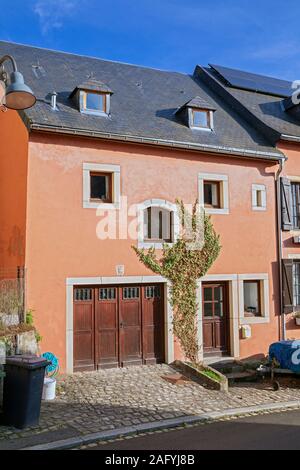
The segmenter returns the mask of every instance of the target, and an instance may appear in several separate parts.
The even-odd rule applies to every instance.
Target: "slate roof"
[[[77,85],[70,95],[71,98],[77,90],[82,90],[99,92],[112,94],[113,92],[107,85],[102,82],[98,80],[93,79],[89,79],[89,80]]]
[[[163,145],[252,157],[273,158],[282,157],[282,153],[273,146],[267,138],[248,123],[207,86],[194,76],[181,73],[164,71],[100,59],[27,46],[0,41],[0,55],[9,54],[14,56],[27,84],[31,87],[37,97],[37,102],[34,107],[25,111],[23,117],[30,130],[42,130],[70,133],[106,138]],[[111,115],[107,118],[80,113],[70,95],[74,89],[91,77],[107,85],[114,93],[111,99]],[[177,109],[196,96],[206,101],[216,108],[214,115],[214,131],[209,133],[191,129],[174,115]],[[51,110],[50,97],[53,91],[57,92],[57,111]]]
[[[190,107],[203,109],[212,110],[216,110],[216,107],[214,106],[203,98],[198,96],[196,96],[185,104],[184,106],[186,107]]]
[[[205,67],[201,69],[205,71],[216,80],[217,80],[232,98],[238,100],[244,108],[248,110],[257,120],[257,129],[261,123],[274,131],[274,136],[277,136],[277,141],[287,135],[300,138],[300,121],[296,119],[293,115],[286,111],[285,106],[288,101],[288,99],[281,96],[246,90],[237,87],[233,87],[221,79],[219,75],[210,68]],[[247,71],[243,73],[247,76]]]

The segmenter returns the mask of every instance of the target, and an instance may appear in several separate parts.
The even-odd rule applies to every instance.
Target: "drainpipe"
[[[286,329],[284,312],[283,305],[283,291],[282,268],[282,235],[281,204],[281,197],[280,176],[284,168],[284,164],[287,159],[288,158],[284,157],[280,161],[278,170],[275,176],[275,184],[276,204],[277,208],[276,212],[277,216],[277,238],[278,246],[277,250],[278,262],[279,286],[279,298],[281,327],[280,332],[280,340],[286,340]]]

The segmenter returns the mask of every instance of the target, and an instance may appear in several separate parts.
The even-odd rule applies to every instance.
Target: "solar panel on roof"
[[[275,78],[246,72],[216,65],[209,64],[212,69],[220,75],[230,86],[247,90],[255,91],[267,94],[277,95],[281,96],[286,97],[291,95],[293,91],[292,86],[292,82],[282,80]]]

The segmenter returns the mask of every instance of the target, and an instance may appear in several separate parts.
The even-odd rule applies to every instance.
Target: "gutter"
[[[116,141],[124,141],[130,143],[150,144],[153,145],[183,149],[209,152],[234,156],[240,156],[246,158],[255,158],[265,160],[278,161],[283,158],[282,154],[274,152],[268,152],[256,151],[232,147],[227,147],[185,142],[186,141],[177,141],[161,139],[156,139],[149,137],[143,137],[132,135],[106,133],[99,131],[91,131],[83,129],[75,129],[63,126],[53,126],[46,124],[38,124],[24,121],[30,131],[50,132],[51,133],[82,136],[92,138],[98,138]]]
[[[280,139],[282,140],[289,141],[300,142],[300,137],[291,135],[283,134],[282,133]]]
[[[281,216],[281,189],[280,176],[283,170],[285,161],[287,160],[286,156],[285,158],[280,160],[279,164],[279,168],[275,176],[275,186],[276,204],[277,208],[276,212],[277,232],[277,250],[278,264],[279,286],[279,300],[280,316],[281,328],[279,328],[280,334],[279,340],[286,340],[286,331],[285,318],[283,308],[283,289],[282,266],[282,232],[281,227],[282,223]]]

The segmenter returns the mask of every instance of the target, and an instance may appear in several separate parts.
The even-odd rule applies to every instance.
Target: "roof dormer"
[[[104,116],[108,116],[110,113],[110,98],[113,93],[111,89],[107,85],[100,81],[93,79],[89,79],[89,80],[77,86],[76,87],[69,97],[74,99],[81,113],[93,115]]]
[[[209,131],[213,131],[214,128],[213,123],[213,114],[217,109],[209,103],[204,99],[198,96],[197,96],[192,99],[186,103],[176,111],[176,114],[180,116],[183,121],[192,129],[202,130]]]

